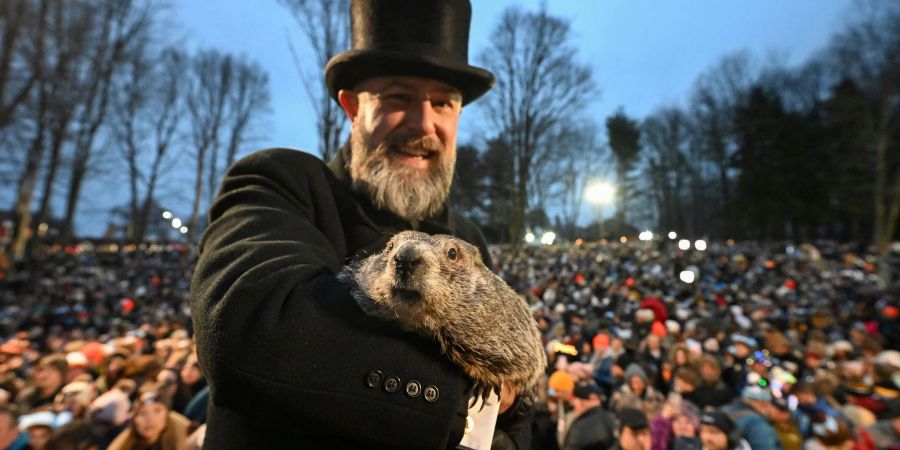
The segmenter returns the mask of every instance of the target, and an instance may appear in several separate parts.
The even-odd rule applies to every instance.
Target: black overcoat
[[[192,312],[199,360],[212,389],[205,448],[443,448],[459,441],[465,422],[467,380],[461,371],[440,354],[438,344],[364,315],[334,275],[350,260],[380,250],[394,233],[411,228],[409,223],[388,212],[375,209],[364,194],[352,190],[344,164],[349,150],[345,148],[328,166],[309,154],[287,149],[271,149],[257,152],[235,163],[225,174],[219,193],[209,211],[209,225],[200,242],[200,252],[192,284]],[[486,240],[476,226],[447,207],[437,217],[423,221],[417,229],[432,234],[453,234],[478,246],[487,260]]]

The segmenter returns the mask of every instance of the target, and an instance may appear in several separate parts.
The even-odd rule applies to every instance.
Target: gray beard
[[[407,221],[414,222],[433,216],[441,211],[449,193],[453,177],[455,162],[455,152],[450,162],[443,162],[436,167],[424,171],[393,163],[388,155],[390,146],[401,145],[410,140],[399,137],[378,144],[374,149],[369,149],[367,135],[355,128],[351,130],[351,157],[349,168],[354,188],[367,192],[377,208],[390,211]],[[434,157],[443,158],[445,150],[439,141],[427,138],[414,140],[411,145],[420,145],[441,152]]]

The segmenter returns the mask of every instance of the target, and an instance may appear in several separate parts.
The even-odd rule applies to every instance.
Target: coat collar
[[[362,207],[364,213],[377,228],[395,232],[413,229],[412,224],[389,211],[380,209],[375,206],[366,192],[353,188],[349,168],[351,153],[349,140],[327,165],[336,178],[348,187],[357,203]],[[455,227],[452,210],[449,204],[445,203],[444,207],[434,216],[422,220],[416,229],[430,234],[452,234]]]

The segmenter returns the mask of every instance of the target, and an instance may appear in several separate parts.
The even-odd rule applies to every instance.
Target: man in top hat
[[[365,315],[335,275],[349,261],[381,250],[392,235],[411,228],[431,234],[452,234],[479,247],[486,263],[491,262],[480,230],[446,204],[455,164],[457,124],[463,106],[483,95],[494,84],[491,72],[468,65],[467,52],[471,7],[468,0],[419,0],[373,1],[353,0],[350,10],[352,49],[334,57],[325,68],[327,86],[352,123],[348,143],[327,166],[309,154],[287,149],[269,149],[249,155],[229,169],[209,213],[209,225],[200,242],[200,254],[193,280],[192,308],[199,361],[211,387],[206,445],[210,448],[455,448],[465,429],[469,379],[440,353],[438,344]],[[501,395],[504,407],[513,399]],[[518,406],[507,414],[523,413]]]

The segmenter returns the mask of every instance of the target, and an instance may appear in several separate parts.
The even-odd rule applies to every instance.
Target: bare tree
[[[72,239],[73,225],[84,180],[91,167],[91,161],[96,145],[96,138],[102,126],[106,124],[111,95],[111,87],[113,76],[122,66],[133,46],[147,39],[151,29],[154,7],[151,1],[124,0],[113,2],[100,1],[91,4],[97,19],[89,56],[78,70],[78,76],[81,81],[79,92],[83,95],[76,114],[72,142],[73,153],[71,161],[64,220],[61,233],[64,240]]]
[[[900,129],[900,24],[900,5],[894,2],[858,1],[856,14],[850,17],[847,28],[833,38],[830,50],[837,65],[837,71],[855,82],[873,101],[873,107],[866,111],[864,119],[866,125],[859,135],[870,148],[874,158],[874,184],[872,192],[874,205],[874,220],[873,243],[881,249],[886,250],[895,232],[900,214],[900,159],[895,151],[888,150],[897,146],[897,136]]]
[[[30,30],[40,31],[35,36],[39,36],[45,24],[46,2],[39,2],[35,0],[4,0],[0,5],[0,40],[0,99],[0,131],[8,126],[12,121],[18,108],[27,101],[32,88],[38,81],[41,74],[33,65],[34,59],[24,57],[22,47],[29,38]]]
[[[323,160],[328,161],[336,154],[340,147],[345,120],[342,110],[330,96],[324,81],[324,68],[330,58],[349,47],[348,25],[346,19],[349,8],[349,0],[279,0],[291,12],[311,49],[313,54],[309,67],[301,63],[304,59],[299,55],[295,46],[289,41],[293,58],[308,97],[313,106],[317,119],[316,126],[320,137],[319,152]]]
[[[238,148],[246,142],[260,116],[269,110],[270,96],[268,82],[268,76],[258,64],[213,50],[199,52],[192,60],[191,81],[187,96],[187,106],[190,122],[190,135],[197,163],[193,207],[188,233],[189,241],[194,242],[199,231],[204,191],[204,169],[205,171],[207,205],[212,201],[220,176],[220,160],[219,151],[225,142],[226,164],[230,165],[235,158]]]
[[[157,53],[152,53],[146,49],[134,54],[127,64],[127,69],[117,81],[118,94],[114,102],[112,122],[113,133],[128,167],[130,192],[129,211],[130,223],[128,237],[135,242],[143,241],[147,227],[150,213],[155,201],[155,194],[158,183],[169,167],[178,158],[173,158],[170,151],[175,142],[184,111],[184,99],[185,81],[183,75],[187,67],[187,57],[183,52],[170,48]]]
[[[565,20],[550,16],[543,8],[535,13],[527,13],[513,7],[505,10],[490,40],[491,44],[480,56],[481,63],[493,71],[497,78],[497,85],[485,98],[482,105],[511,152],[513,166],[515,211],[509,224],[511,241],[517,243],[521,241],[525,220],[525,214],[529,209],[531,177],[545,154],[556,147],[550,139],[556,129],[577,113],[584,104],[595,98],[596,92],[589,67],[574,60],[576,52],[570,41],[570,24]]]
[[[598,175],[598,171],[602,170],[602,162],[608,159],[608,154],[604,155],[604,146],[599,142],[598,129],[591,122],[578,127],[566,128],[562,129],[553,140],[557,151],[556,173],[552,178],[557,188],[554,193],[558,202],[563,229],[559,231],[569,238],[574,237],[577,225],[582,208],[585,190],[592,178]]]
[[[685,230],[686,199],[685,186],[688,179],[686,155],[690,134],[690,124],[686,114],[680,109],[673,107],[659,109],[642,123],[642,139],[645,152],[645,169],[651,189],[650,193],[655,205],[660,228],[668,230]]]
[[[700,128],[698,132],[698,144],[702,146],[707,157],[716,167],[718,180],[719,206],[721,221],[718,233],[721,237],[728,234],[732,231],[730,204],[732,198],[731,191],[731,180],[729,173],[732,163],[731,159],[736,149],[733,127],[734,112],[738,104],[754,82],[754,78],[751,73],[752,65],[750,54],[744,50],[724,57],[697,79],[694,86],[691,101],[691,110]]]
[[[609,144],[616,161],[617,187],[617,199],[616,220],[620,227],[626,225],[626,214],[630,198],[634,196],[635,186],[632,175],[636,165],[641,147],[640,142],[640,135],[641,131],[637,121],[628,117],[620,106],[615,114],[606,119],[606,126]]]
[[[225,167],[230,167],[234,161],[238,150],[249,139],[249,133],[253,131],[255,123],[263,114],[269,112],[270,100],[270,95],[268,75],[259,64],[245,59],[236,62],[235,69],[234,85],[231,90],[228,105],[228,112],[226,116],[226,124],[229,129]]]
[[[209,191],[213,191],[216,168],[216,154],[218,150],[222,125],[225,118],[225,105],[232,78],[232,60],[230,55],[226,55],[214,50],[206,50],[195,55],[192,61],[191,81],[187,102],[191,126],[190,134],[197,162],[193,206],[188,235],[190,241],[194,243],[199,223],[203,190],[203,174],[209,158],[210,162]],[[214,193],[209,192],[210,199]]]

